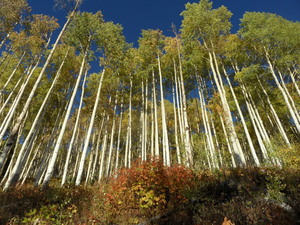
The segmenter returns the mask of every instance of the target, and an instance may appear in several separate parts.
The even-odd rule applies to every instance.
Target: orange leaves
[[[184,194],[186,190],[190,189],[194,184],[194,176],[192,171],[181,166],[166,167],[160,160],[153,159],[145,162],[140,163],[139,161],[134,162],[131,168],[125,168],[120,171],[117,177],[110,180],[106,191],[105,200],[111,211],[119,212],[127,210],[129,208],[138,210],[142,209],[152,215],[156,214],[160,211],[167,207],[174,207],[179,204],[185,203],[187,199]]]
[[[223,222],[222,225],[233,225],[235,224],[230,221],[232,220],[228,220],[227,217],[225,217]]]

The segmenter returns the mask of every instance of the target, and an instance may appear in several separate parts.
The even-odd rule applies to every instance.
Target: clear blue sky
[[[95,12],[101,10],[106,21],[112,21],[121,24],[124,28],[124,33],[128,42],[132,42],[136,43],[140,35],[142,29],[159,29],[163,30],[165,35],[172,35],[171,30],[172,22],[179,28],[181,23],[182,18],[179,14],[183,11],[187,2],[199,2],[199,0],[185,0],[181,1],[167,0],[108,0],[104,1],[100,0],[84,0],[84,1],[80,9],[82,11]],[[214,8],[224,5],[233,13],[232,22],[234,26],[232,32],[236,32],[238,29],[239,20],[246,11],[255,11],[275,13],[289,20],[296,21],[300,21],[300,0],[239,0],[216,0],[212,2]],[[44,13],[42,14],[52,15],[59,19],[60,24],[64,22],[66,14],[64,11],[53,10],[54,0],[28,0],[29,5],[32,7],[33,13],[38,14]]]

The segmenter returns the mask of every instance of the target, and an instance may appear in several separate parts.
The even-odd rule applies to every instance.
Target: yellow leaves
[[[276,152],[283,161],[286,167],[297,169],[299,169],[300,167],[300,161],[299,150],[300,148],[299,144],[294,144],[294,145],[289,148],[289,147],[284,146],[279,148]]]
[[[119,200],[118,200],[117,204],[120,205],[124,204],[123,203],[123,201]]]
[[[164,193],[157,195],[155,194],[158,194],[153,191],[155,190],[152,190],[145,192],[143,197],[141,198],[140,199],[140,207],[143,208],[149,208],[153,206],[157,206],[162,204],[163,205],[167,203],[165,194]]]

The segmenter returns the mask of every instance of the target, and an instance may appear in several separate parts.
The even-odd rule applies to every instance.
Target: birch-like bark
[[[223,68],[224,72],[225,75],[231,91],[231,93],[233,97],[235,103],[241,120],[246,136],[249,146],[252,157],[256,166],[260,166],[260,163],[257,155],[253,144],[252,139],[249,133],[245,120],[241,110],[236,96],[232,86],[231,82],[225,69],[226,68]]]
[[[170,166],[171,162],[170,161],[169,144],[167,128],[166,121],[166,117],[164,101],[164,96],[162,78],[162,73],[161,71],[160,58],[158,53],[158,61],[159,77],[160,87],[161,105],[161,111],[162,123],[162,127],[163,149],[163,153],[164,163],[166,166]]]
[[[25,81],[22,85],[21,89],[19,91],[17,96],[14,100],[14,101],[2,124],[0,128],[0,140],[2,140],[5,133],[12,119],[18,105],[30,79],[32,77],[33,73],[37,67],[41,58],[41,55],[40,55],[35,65],[31,70]],[[31,100],[28,100],[28,97],[26,102],[25,105],[26,107],[27,105],[27,109],[23,108],[23,109],[20,115],[18,116],[17,121],[14,126],[12,130],[9,138],[10,140],[10,142],[16,142],[16,140],[15,139],[17,130],[20,125],[21,121],[24,117],[27,111],[28,107],[29,104],[26,104],[31,102]],[[33,97],[32,92],[33,94],[35,93],[31,91],[30,95]],[[34,83],[37,84],[37,83],[38,82]]]
[[[101,75],[98,87],[96,98],[94,105],[94,106],[87,134],[85,140],[84,148],[83,149],[82,154],[79,165],[78,172],[75,184],[76,186],[80,185],[83,171],[84,164],[87,152],[91,134],[92,133],[92,129],[94,125],[94,122],[98,105],[99,101],[103,78],[104,76],[105,71],[104,69]]]
[[[152,70],[152,89],[153,99],[154,117],[154,153],[155,157],[159,158],[159,144],[158,123],[157,109],[156,94],[156,88],[155,81],[154,70]]]
[[[151,107],[151,135],[150,150],[151,158],[155,157],[154,156],[154,151],[155,147],[154,142],[154,131],[155,127],[154,116],[154,96],[153,91],[152,89],[151,98],[152,96]]]
[[[5,185],[5,188],[7,188],[11,185],[12,185],[14,180],[16,180],[19,175],[22,165],[22,161],[23,155],[26,151],[27,143],[33,138],[34,132],[37,128],[45,112],[45,108],[49,98],[53,91],[55,85],[60,75],[61,70],[65,62],[65,60],[68,54],[68,52],[67,52],[61,64],[53,81],[50,88],[47,93],[43,101],[42,105],[41,105],[37,114],[26,137],[23,143],[14,167]]]
[[[203,85],[198,81],[200,88],[198,85],[198,92],[200,100],[200,103],[202,111],[202,116],[205,132],[205,133],[207,140],[208,150],[210,157],[210,163],[212,168],[218,168],[217,162],[216,159],[216,152],[211,131],[210,123],[209,122],[207,112],[205,105],[206,105],[203,93]]]
[[[287,88],[282,75],[281,71],[278,68],[277,71],[282,82],[281,81],[282,86],[286,93],[293,109],[295,113],[296,117],[297,118],[299,123],[300,123],[300,116],[298,112],[299,108],[298,106],[298,110],[295,104],[294,100],[289,91]]]
[[[190,130],[188,122],[187,108],[186,97],[185,89],[184,84],[183,72],[180,54],[180,46],[178,42],[178,39],[176,39],[177,43],[177,50],[179,65],[180,82],[179,84],[181,88],[180,88],[182,95],[181,94],[182,110],[183,124],[184,140],[185,150],[187,158],[186,164],[188,167],[193,165],[192,144],[191,146]]]
[[[222,115],[218,115],[220,116],[220,119],[221,123],[225,138],[228,148],[228,150],[231,156],[232,166],[233,167],[235,168],[236,166],[234,157],[231,146],[229,140],[228,136],[224,122],[223,117],[222,119]]]
[[[10,75],[8,79],[2,88],[1,87],[0,94],[0,99],[2,96],[2,94],[5,89],[6,89],[7,85],[8,85],[15,74],[21,63],[22,62],[26,52],[24,52],[20,58],[17,64],[14,69]]]
[[[98,182],[100,182],[103,177],[104,171],[104,164],[105,156],[107,145],[107,139],[108,135],[107,128],[107,124],[109,120],[109,114],[107,117],[107,121],[106,126],[104,132],[103,140],[102,145],[102,149],[100,161],[100,166],[99,171]]]
[[[180,85],[178,85],[180,82],[178,77],[177,74],[176,69],[174,72],[175,79],[175,83],[176,103],[178,118],[179,130],[180,136],[180,140],[182,144],[184,141],[184,131],[183,126],[184,128],[183,122],[184,124],[182,117],[183,119],[182,101]],[[175,63],[174,65],[176,66]]]
[[[174,132],[175,139],[175,143],[177,159],[177,163],[180,164],[181,164],[181,160],[179,144],[178,139],[178,132],[177,115],[176,107],[175,104],[176,106],[175,97],[175,89],[174,85],[176,84],[173,84],[172,87],[173,102],[174,118],[174,128],[175,134]]]
[[[243,85],[241,83],[242,90],[246,103],[246,104],[249,114],[250,119],[254,128],[255,133],[257,137],[258,142],[263,155],[263,159],[266,161],[268,160],[268,156],[266,148],[261,135],[262,135],[259,130],[258,128],[257,121],[255,118],[254,110],[253,109],[251,104],[250,104]]]
[[[83,71],[84,69],[87,56],[87,52],[85,52],[83,59],[81,64],[80,71],[77,78],[72,95],[69,102],[68,108],[66,114],[64,118],[64,121],[58,137],[56,143],[54,150],[48,165],[46,174],[42,186],[44,187],[48,186],[48,184],[52,175],[54,168],[54,167],[59,151],[62,140],[66,127],[71,111],[75,97],[76,96],[79,84],[82,77]]]
[[[218,92],[220,96],[223,108],[225,124],[228,129],[229,133],[229,139],[232,146],[233,153],[236,161],[237,166],[244,166],[246,165],[246,161],[237,136],[232,119],[230,111],[224,90],[224,89],[220,73],[217,73],[216,69],[214,68],[218,68],[218,64],[216,59],[214,59],[213,54],[214,56],[214,51],[213,53],[209,50],[208,50],[210,67],[211,67],[214,79]],[[207,43],[204,43],[207,49],[208,49],[209,49],[206,44]]]
[[[266,97],[266,99],[271,110],[272,114],[275,119],[276,123],[281,134],[281,135],[288,146],[290,147],[291,145],[286,133],[278,116],[273,106],[273,105],[270,100],[268,95],[259,78],[257,77],[259,83]]]
[[[21,82],[22,80],[23,82],[24,74],[22,74],[19,79],[17,83],[16,83],[14,87],[11,91],[7,98],[6,98],[4,103],[1,106],[0,111],[0,115],[1,117],[6,106],[10,101],[11,103],[11,99],[13,95],[16,91],[19,86],[19,85]],[[23,83],[19,89],[20,91],[22,88],[22,87]],[[26,74],[30,69],[28,70],[26,70],[25,73]],[[31,68],[30,66],[29,68]]]
[[[289,68],[290,76],[292,80],[293,85],[294,85],[299,97],[300,97],[300,90],[298,85],[296,81],[294,76],[296,76],[296,71],[293,73]]]
[[[41,147],[42,142],[41,141],[37,147],[36,146],[35,152],[31,160],[29,166],[28,164],[28,168],[27,166],[26,167],[27,162],[26,163],[24,167],[24,171],[22,172],[25,174],[21,174],[20,178],[24,177],[23,178],[21,182],[21,184],[22,186],[25,182],[31,169],[34,162],[36,158],[39,151],[40,145]],[[27,167],[27,169],[25,173],[25,168]]]
[[[86,176],[85,185],[87,185],[90,178],[91,173],[90,175],[90,173],[93,160],[94,156],[94,151],[91,151],[90,154],[88,167]]]
[[[130,169],[130,165],[131,149],[131,132],[132,120],[131,116],[132,100],[132,78],[130,78],[130,92],[129,101],[128,116],[128,120],[127,131],[126,138],[125,153],[125,157],[124,161],[125,167],[129,167]]]
[[[215,148],[216,150],[215,154],[217,169],[218,169],[223,166],[223,160],[220,152],[220,148],[217,135],[214,123],[214,121],[211,114],[210,115],[210,119],[212,126],[212,130],[214,138],[216,144],[216,148]]]
[[[121,133],[122,127],[123,111],[123,99],[122,97],[120,109],[119,123],[118,136],[117,141],[116,152],[115,169],[115,173],[116,175],[119,166],[119,162],[120,148]]]
[[[141,139],[140,143],[141,153],[141,159],[143,162],[145,158],[144,154],[145,156],[145,148],[144,150],[145,144],[144,146],[145,138],[145,128],[144,128],[145,126],[144,121],[145,123],[144,117],[145,111],[144,113],[145,107],[145,96],[144,91],[145,93],[144,88],[144,82],[143,80],[141,85],[142,87],[142,99],[141,114],[140,118],[141,128],[140,127],[141,131]]]
[[[65,184],[67,176],[68,168],[71,154],[73,146],[77,131],[79,127],[79,122],[82,108],[83,102],[84,93],[87,74],[88,70],[86,70],[82,86],[80,101],[77,113],[73,131],[72,135],[67,152],[66,160],[65,163],[64,170],[62,178],[61,185],[62,186]]]
[[[278,80],[274,69],[273,64],[272,64],[268,54],[266,50],[265,54],[270,70],[276,83],[276,84],[281,92],[283,96],[285,102],[287,106],[294,123],[296,128],[298,132],[299,134],[300,132],[300,118],[297,118],[297,116],[289,100],[288,96],[286,92]]]
[[[44,171],[49,160],[50,156],[49,151],[50,153],[50,148],[52,148],[54,142],[54,138],[56,135],[58,130],[61,126],[62,122],[61,117],[63,117],[63,113],[66,109],[68,107],[60,107],[58,114],[55,121],[54,126],[51,132],[51,134],[44,151],[43,152],[43,156],[41,160],[40,161],[40,165],[37,171],[36,177],[34,185],[37,186],[38,186],[41,184],[43,176],[44,176]]]
[[[96,150],[95,148],[96,153],[94,162],[91,176],[91,179],[94,180],[96,168],[99,163],[98,164],[99,151],[100,145],[102,134],[104,124],[105,120],[105,116],[104,115],[106,114],[102,113],[102,119],[101,123],[100,128],[98,131],[98,136],[96,146]]]
[[[146,78],[145,93],[145,104],[144,121],[144,161],[148,160],[147,159],[147,147],[148,137],[147,139],[148,133],[148,81]]]
[[[20,126],[20,123],[28,109],[35,93],[42,77],[44,74],[47,67],[50,62],[60,40],[71,20],[74,16],[76,11],[79,6],[80,2],[81,1],[77,0],[75,6],[73,10],[68,17],[67,20],[59,34],[52,48],[49,53],[44,65],[43,66],[29,95],[21,113],[18,117],[17,122],[12,130],[12,133],[10,134],[12,141],[16,142],[15,138],[17,130],[18,129],[14,129],[18,126]],[[46,46],[46,49],[49,44],[50,40],[50,37],[49,40]],[[0,136],[0,141],[2,138],[2,133]]]
[[[116,94],[114,106],[114,114],[112,124],[110,138],[110,142],[108,154],[108,158],[106,168],[106,177],[110,177],[108,176],[110,175],[112,166],[111,165],[113,148],[114,138],[115,129],[116,117],[116,113],[118,101],[118,92],[117,90]]]

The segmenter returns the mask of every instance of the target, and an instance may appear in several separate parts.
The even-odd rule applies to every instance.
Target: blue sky
[[[172,35],[171,28],[172,22],[179,28],[181,23],[182,18],[180,14],[184,9],[184,5],[189,2],[199,2],[199,0],[190,1],[186,0],[179,1],[169,0],[108,0],[104,1],[98,0],[84,0],[84,1],[80,9],[82,11],[95,12],[101,10],[106,21],[112,21],[121,24],[124,28],[124,33],[128,42],[132,42],[136,43],[140,35],[142,29],[159,29],[163,30],[165,35]],[[212,2],[214,8],[224,5],[233,13],[232,22],[234,26],[232,32],[236,32],[238,29],[239,20],[246,11],[255,11],[275,13],[289,20],[296,21],[300,21],[300,0],[250,0],[216,0]],[[29,5],[32,7],[33,13],[37,14],[44,13],[42,14],[52,15],[59,19],[60,24],[65,21],[66,12],[53,9],[54,1],[50,0],[28,0]]]

